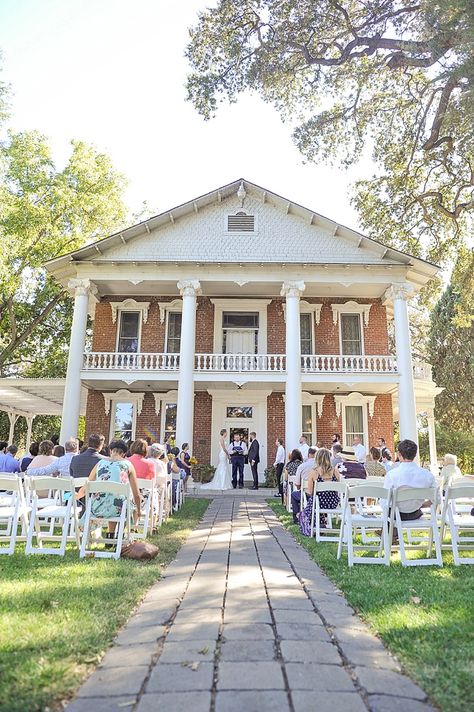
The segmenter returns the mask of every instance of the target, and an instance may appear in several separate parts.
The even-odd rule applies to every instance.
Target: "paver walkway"
[[[224,496],[213,499],[204,517],[166,571],[166,575],[148,593],[142,605],[119,635],[100,665],[78,692],[78,696],[68,707],[68,712],[154,712],[161,709],[170,712],[358,712],[396,712],[430,712],[425,693],[399,670],[399,666],[356,615],[339,592],[285,529],[264,501]]]

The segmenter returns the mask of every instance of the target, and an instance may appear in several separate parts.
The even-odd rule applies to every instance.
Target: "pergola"
[[[24,417],[27,424],[26,450],[28,451],[31,440],[32,429],[34,418],[39,415],[62,415],[65,384],[65,379],[55,379],[7,378],[0,378],[0,410],[7,413],[10,421],[9,443],[13,442],[15,424],[19,417]],[[86,406],[87,388],[81,388],[80,414],[85,415]]]

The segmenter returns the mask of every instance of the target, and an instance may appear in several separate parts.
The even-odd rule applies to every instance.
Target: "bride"
[[[220,431],[219,444],[218,466],[211,481],[205,484],[201,485],[201,489],[219,490],[223,490],[232,488],[232,484],[227,446],[225,439],[227,432],[226,428]]]

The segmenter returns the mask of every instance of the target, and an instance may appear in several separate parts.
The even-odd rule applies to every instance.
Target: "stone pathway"
[[[398,664],[355,614],[340,593],[280,523],[264,501],[224,496],[214,498],[206,513],[160,581],[154,585],[93,674],[80,689],[67,712],[154,712],[161,709],[171,712],[347,712],[432,712],[424,692],[399,670]]]

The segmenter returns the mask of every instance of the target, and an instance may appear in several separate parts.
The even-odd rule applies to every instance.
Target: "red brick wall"
[[[100,391],[89,390],[87,400],[85,426],[85,442],[87,443],[88,437],[92,434],[103,434],[107,443],[109,439],[110,415],[106,415],[105,408],[104,397]]]
[[[374,417],[368,416],[369,442],[369,447],[377,446],[377,441],[380,436],[385,439],[387,446],[393,454],[394,450],[394,434],[393,417],[392,398],[390,394],[377,395],[374,406]]]
[[[316,426],[316,437],[317,441],[322,441],[326,447],[330,447],[332,440],[332,435],[336,433],[340,434],[342,439],[342,414],[338,419],[336,412],[335,402],[333,395],[324,395],[322,417],[317,417]]]
[[[339,343],[339,333],[338,324],[333,324],[333,316],[331,308],[327,301],[319,300],[310,300],[313,301],[323,301],[320,317],[320,323],[315,325],[315,353],[320,354],[337,354],[340,352]]]
[[[285,438],[285,407],[283,397],[283,393],[273,392],[267,398],[267,466],[273,465],[276,451],[275,441],[279,437]]]
[[[364,327],[364,332],[365,354],[379,354],[381,355],[389,353],[389,345],[387,321],[386,308],[380,301],[374,301],[370,310],[368,327]]]
[[[273,299],[271,303],[267,307],[267,352],[271,354],[286,354],[286,349],[285,343],[286,331],[283,308],[283,299]]]
[[[141,413],[137,413],[136,424],[136,438],[151,438],[152,442],[160,441],[160,415],[157,415],[155,409],[155,402],[153,393],[147,392],[143,401]]]
[[[214,306],[209,297],[198,297],[197,301],[196,320],[196,353],[213,353],[214,349]]]
[[[195,393],[194,406],[193,443],[190,450],[200,463],[207,464],[216,464],[211,462],[212,426],[212,397],[206,391],[199,391]]]
[[[112,311],[109,303],[102,301],[96,305],[95,312],[95,316],[93,324],[92,350],[102,352],[114,352],[116,347],[116,334],[117,324],[112,324]]]

